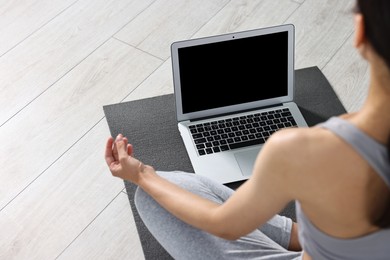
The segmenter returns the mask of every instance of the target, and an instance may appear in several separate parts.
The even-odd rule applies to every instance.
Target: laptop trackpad
[[[246,176],[250,176],[252,173],[253,167],[259,151],[259,148],[258,148],[250,150],[236,153],[235,152],[235,156],[240,168],[243,175]]]

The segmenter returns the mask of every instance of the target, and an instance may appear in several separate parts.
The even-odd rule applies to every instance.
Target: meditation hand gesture
[[[120,134],[115,138],[115,142],[111,136],[107,141],[105,155],[105,159],[108,166],[113,176],[121,178],[121,179],[130,181],[138,185],[140,179],[140,175],[144,172],[146,168],[153,168],[149,166],[146,166],[141,162],[137,159],[133,157],[133,149],[132,145],[128,143],[128,139]]]

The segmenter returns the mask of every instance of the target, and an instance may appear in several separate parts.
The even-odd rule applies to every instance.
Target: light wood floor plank
[[[38,98],[27,108],[14,117],[11,121],[0,128],[0,162],[2,166],[0,178],[0,209],[20,192],[68,149],[100,119],[104,116],[102,104],[118,103],[129,93],[134,89],[152,72],[160,65],[162,61],[114,39],[113,38],[95,52]],[[19,145],[15,145],[16,140]]]
[[[124,102],[129,101],[157,96],[173,93],[173,85],[172,74],[171,59],[166,60],[160,67],[149,76],[146,80],[127,96]]]
[[[124,185],[122,180],[113,177],[108,170],[103,158],[106,138],[110,134],[106,123],[103,119],[97,126],[74,146],[68,152],[33,183],[11,203],[1,211],[0,218],[0,259],[53,259],[63,251],[94,219],[112,200],[116,196],[121,193]],[[130,219],[127,225],[132,225]]]
[[[0,3],[0,57],[5,53],[22,41],[70,6],[76,2],[75,0],[24,0],[16,1],[2,0]]]
[[[163,0],[158,0],[114,36],[117,38],[165,60],[170,56],[170,44],[174,41],[190,38],[198,30],[222,8],[224,7],[229,0],[205,0],[191,1],[173,0],[169,1]]]
[[[251,1],[253,0],[239,0],[235,1],[232,1],[228,4],[191,38],[203,37],[213,35],[254,29],[282,24],[300,5],[288,0],[279,1],[271,0]]]
[[[138,238],[138,232],[134,223],[134,219],[129,204],[128,196],[122,192],[115,199],[95,220],[60,256],[57,260],[78,259],[82,260],[87,259],[101,260],[114,259],[126,259],[139,260],[144,259],[144,256],[140,242]]]
[[[353,43],[354,36],[353,34],[328,64],[324,67],[323,72],[333,87],[348,112],[354,112],[359,110],[362,106],[368,91],[369,79],[369,69],[368,64],[360,55],[358,51],[354,48]]]
[[[291,0],[300,4],[301,4],[306,0]]]
[[[351,12],[356,0],[347,0],[343,1],[335,0],[320,1],[316,0],[306,0],[286,22],[294,24],[296,29],[295,35],[296,49],[295,57],[296,57],[295,67],[299,69],[304,67],[317,66],[321,69],[332,57],[336,51],[340,48],[353,32],[353,17]]]
[[[152,0],[139,1],[135,0],[84,0],[76,3],[22,43],[0,58],[0,112],[0,126],[16,113],[53,84],[102,44],[148,6]]]

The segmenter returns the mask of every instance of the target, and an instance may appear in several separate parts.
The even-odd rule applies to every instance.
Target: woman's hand
[[[152,167],[144,165],[142,162],[133,157],[133,149],[132,145],[128,143],[128,139],[119,134],[115,140],[111,137],[107,140],[105,154],[105,159],[108,166],[113,176],[121,178],[121,179],[130,181],[138,185],[140,180],[141,175],[147,170],[152,169],[154,173],[154,171]]]

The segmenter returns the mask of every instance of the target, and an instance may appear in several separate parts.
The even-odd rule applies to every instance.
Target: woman
[[[175,259],[373,259],[389,259],[390,251],[390,50],[390,0],[357,0],[358,11],[355,16],[355,47],[370,64],[370,83],[368,95],[362,109],[355,113],[335,117],[314,127],[281,130],[272,135],[257,158],[251,178],[234,192],[226,187],[194,174],[161,172],[157,173],[153,168],[132,157],[133,148],[121,134],[115,140],[109,137],[106,148],[106,161],[113,175],[137,184],[136,201],[137,208],[148,229]],[[297,223],[276,214],[292,200],[296,201]]]

